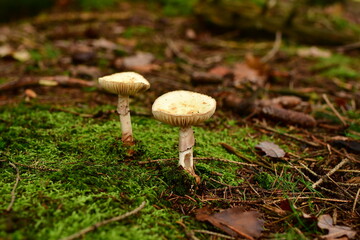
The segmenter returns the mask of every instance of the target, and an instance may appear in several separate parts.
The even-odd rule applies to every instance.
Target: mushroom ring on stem
[[[120,117],[121,128],[122,132],[122,142],[126,145],[134,145],[129,107],[129,96],[134,95],[138,93],[146,91],[150,86],[149,82],[145,78],[139,74],[134,72],[121,72],[99,78],[99,83],[101,87],[108,91],[112,93],[118,94],[118,106],[117,111]]]
[[[203,94],[181,90],[169,92],[156,99],[152,107],[152,112],[155,118],[160,121],[171,125],[180,127],[179,148],[179,165],[181,166],[192,175],[198,178],[194,171],[193,156],[193,148],[195,141],[193,131],[191,126],[199,124],[210,118],[214,114],[216,107],[216,102],[213,98]]]

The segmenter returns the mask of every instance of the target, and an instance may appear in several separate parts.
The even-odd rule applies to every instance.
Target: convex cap
[[[137,73],[133,72],[120,72],[122,73],[117,73],[99,78],[99,84],[106,90],[112,93],[114,93],[120,95],[127,96],[137,94],[135,93],[146,91],[150,86],[149,82],[141,75]]]
[[[215,99],[206,95],[189,91],[179,90],[175,91],[169,92],[163,95],[156,99],[152,107],[152,111],[155,118],[160,121],[171,125],[183,127],[195,125],[201,123],[209,118],[214,114],[216,107],[216,103]]]

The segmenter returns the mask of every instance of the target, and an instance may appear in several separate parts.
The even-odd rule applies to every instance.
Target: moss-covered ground
[[[197,172],[203,181],[198,188],[186,183],[186,177],[182,178],[176,160],[145,164],[139,162],[158,159],[177,158],[178,129],[159,122],[149,117],[133,116],[133,127],[137,142],[134,147],[123,147],[120,140],[120,131],[118,117],[114,114],[108,119],[100,119],[86,118],[66,112],[52,110],[51,106],[23,103],[17,106],[2,107],[0,112],[1,126],[1,179],[0,209],[6,209],[10,202],[12,190],[17,172],[8,163],[13,163],[18,167],[20,174],[20,181],[16,191],[16,197],[12,211],[2,213],[0,224],[0,236],[4,239],[57,239],[74,233],[92,224],[129,211],[144,201],[148,204],[140,213],[119,223],[112,223],[86,235],[85,239],[178,239],[185,238],[185,231],[177,222],[182,222],[193,229],[204,228],[203,224],[196,222],[193,215],[186,215],[191,209],[207,205],[200,197],[206,191],[227,186],[238,186],[248,179],[240,174],[242,167],[231,163],[214,160],[196,162]],[[213,130],[205,125],[194,128],[196,138],[195,157],[228,159],[234,161],[242,161],[222,148],[219,142],[225,142],[242,151],[249,158],[254,158],[254,154],[250,150],[260,141],[269,138],[261,135],[253,136],[254,131],[247,127],[240,127],[231,122]],[[290,173],[279,178],[264,171],[254,177],[260,186],[266,189],[273,189],[275,180],[278,191],[291,192],[300,191],[306,181],[300,178],[294,182]],[[244,192],[237,201],[255,199]],[[105,106],[95,109],[81,109],[88,112],[108,109],[113,106]],[[226,199],[216,202],[222,207],[230,206]]]
[[[274,44],[272,39],[253,40],[241,35],[215,33],[192,18],[168,18],[160,14],[164,10],[172,14],[177,9],[186,14],[194,1],[181,1],[173,0],[161,10],[157,4],[143,4],[121,1],[111,14],[105,10],[93,12],[69,14],[63,9],[21,22],[10,23],[0,27],[0,102],[0,240],[25,239],[61,239],[92,225],[129,212],[145,201],[145,208],[130,217],[100,227],[83,235],[83,239],[191,239],[193,235],[200,239],[221,239],[194,230],[222,231],[208,224],[196,220],[196,210],[206,206],[215,212],[235,206],[258,211],[265,223],[262,239],[313,239],[327,233],[316,226],[316,216],[329,213],[338,223],[359,231],[359,203],[356,199],[359,183],[359,155],[347,143],[357,144],[360,140],[359,49],[315,48],[316,54],[299,55],[299,49],[310,49],[284,37],[281,46],[271,60],[264,65],[255,67],[255,81],[239,86],[233,84],[237,67],[244,63],[249,51],[257,61],[269,52]],[[196,172],[202,181],[198,184],[177,165],[179,129],[156,121],[151,114],[151,105],[157,97],[166,92],[180,89],[192,90],[213,96],[218,104],[215,114],[204,124],[194,127],[196,142],[194,149]],[[145,94],[132,97],[131,108],[133,131],[137,143],[133,146],[122,146],[119,118],[115,112],[116,96],[106,93],[96,85],[97,77],[120,71],[134,71],[118,63],[140,52],[152,54],[154,60],[139,70],[151,83],[151,87]],[[235,104],[226,107],[225,97],[234,92],[242,101],[257,104],[258,100],[266,100],[282,96],[299,96],[302,102],[297,110],[316,119],[317,125],[311,128],[287,122],[286,117],[278,121],[258,112],[245,113]],[[209,73],[214,67],[227,67],[231,74],[224,75],[221,84],[194,82],[196,73]],[[263,141],[269,141],[279,145],[287,154],[281,158],[268,157],[254,146]],[[39,79],[60,77],[86,81],[94,87],[67,84],[52,86],[39,84]],[[315,189],[311,185],[345,159],[349,161]],[[257,85],[257,74],[264,70],[267,79],[264,85]],[[319,56],[319,50],[326,50],[330,55],[326,57]],[[253,73],[243,69],[245,77],[253,77]],[[343,145],[333,145],[332,141],[341,139]],[[331,104],[325,102],[323,94],[327,94]],[[20,80],[9,88],[5,84]],[[303,213],[312,215],[310,219],[304,218]],[[342,119],[338,117],[331,107],[335,108]]]
[[[175,221],[183,221],[190,225],[200,227],[193,219],[172,208],[172,204],[163,197],[172,193],[184,195],[189,190],[180,179],[175,179],[179,171],[176,160],[156,166],[148,165],[139,165],[138,162],[152,159],[177,158],[178,129],[161,123],[148,117],[133,116],[133,127],[137,142],[135,147],[125,148],[121,145],[119,122],[115,114],[110,119],[100,120],[78,116],[66,112],[52,111],[50,106],[20,104],[20,106],[3,107],[0,112],[1,124],[0,150],[2,158],[0,209],[6,209],[11,199],[10,194],[14,184],[15,173],[9,162],[18,164],[21,179],[16,192],[16,200],[12,211],[2,216],[0,224],[0,237],[7,239],[57,239],[78,231],[87,226],[130,210],[144,201],[148,203],[143,211],[135,217],[102,228],[87,235],[86,239],[178,239],[184,236],[184,230]],[[196,140],[195,157],[206,157],[225,158],[238,161],[237,157],[227,152],[218,144],[220,139],[225,142],[234,142],[236,147],[246,148],[253,147],[256,142],[245,137],[251,132],[248,128],[208,130],[202,127],[195,127]],[[236,176],[237,167],[219,162],[207,162],[199,163],[199,173],[202,178],[212,177],[224,183],[235,186],[244,179],[240,176]],[[201,202],[195,203],[185,199],[178,204],[201,206]],[[222,176],[212,175],[212,171],[220,172]]]

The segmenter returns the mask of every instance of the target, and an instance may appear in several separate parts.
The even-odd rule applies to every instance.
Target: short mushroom
[[[195,174],[193,160],[193,148],[195,141],[193,131],[191,126],[199,124],[211,117],[214,113],[216,108],[216,102],[213,98],[203,94],[181,90],[169,92],[157,98],[153,104],[152,108],[152,112],[155,118],[160,121],[171,125],[180,127],[179,148],[179,165],[183,167],[188,172],[195,177],[199,177]]]
[[[146,91],[150,86],[149,82],[145,78],[139,74],[134,72],[121,72],[99,78],[99,83],[101,87],[108,91],[112,93],[118,94],[118,106],[117,111],[120,117],[121,128],[122,134],[122,142],[126,145],[134,145],[129,107],[129,96],[141,92]]]

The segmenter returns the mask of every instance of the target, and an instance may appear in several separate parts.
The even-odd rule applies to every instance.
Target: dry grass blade
[[[19,170],[13,163],[9,162],[9,165],[15,169],[16,171],[16,178],[15,183],[11,192],[11,201],[6,210],[8,212],[10,212],[14,204],[16,196],[15,193],[17,186],[20,180],[20,174]]]
[[[60,239],[63,240],[71,240],[82,237],[84,235],[89,232],[93,231],[98,228],[104,225],[114,222],[119,221],[137,213],[145,207],[146,203],[145,201],[143,202],[142,202],[140,206],[133,210],[122,215],[105,220],[101,222],[99,222],[89,227],[85,228],[78,232],[74,234],[67,237]]]
[[[328,98],[326,94],[323,94],[322,96],[325,101],[327,104],[337,117],[342,123],[345,127],[346,126],[348,125],[343,118],[335,108]]]

